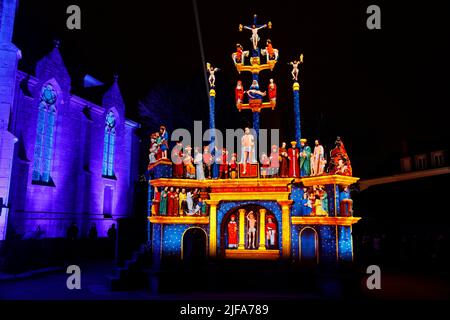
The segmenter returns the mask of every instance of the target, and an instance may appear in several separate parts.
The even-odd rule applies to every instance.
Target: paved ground
[[[146,292],[111,292],[108,287],[108,281],[107,276],[112,274],[113,268],[112,263],[104,262],[103,263],[87,264],[80,264],[81,272],[81,290],[71,290],[67,289],[66,282],[68,275],[63,271],[57,271],[22,279],[5,280],[0,282],[0,300],[17,300],[68,300],[117,299],[148,299],[152,296]]]
[[[54,271],[50,273],[36,275],[29,278],[5,280],[0,281],[0,300],[125,300],[172,300],[193,299],[198,300],[231,299],[235,300],[252,298],[259,299],[309,299],[324,298],[316,294],[308,293],[301,294],[297,293],[275,293],[248,292],[206,293],[193,293],[186,295],[152,295],[149,291],[113,292],[109,290],[107,276],[112,274],[113,263],[80,264],[82,272],[81,290],[69,290],[66,286],[67,274],[63,271]],[[450,298],[450,289],[448,278],[438,274],[430,273],[423,275],[393,272],[382,274],[382,289],[378,291],[372,291],[361,289],[361,297],[376,300],[395,299],[407,300],[411,299],[430,300]],[[362,289],[364,287],[364,283],[360,284]]]

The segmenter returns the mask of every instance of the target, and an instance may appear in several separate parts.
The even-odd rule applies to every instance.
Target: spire
[[[102,103],[103,107],[107,108],[116,107],[119,112],[123,113],[124,111],[124,104],[123,100],[118,83],[118,78],[119,78],[117,73],[115,73],[113,77],[114,81],[110,88],[107,90],[103,97]]]
[[[36,66],[36,77],[42,81],[46,81],[50,79],[55,78],[63,90],[70,91],[71,83],[71,79],[59,50],[60,44],[61,44],[60,40],[56,39],[54,41],[54,47],[50,53],[49,53],[40,60],[38,62]]]

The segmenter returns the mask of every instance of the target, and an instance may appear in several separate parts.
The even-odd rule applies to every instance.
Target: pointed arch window
[[[32,181],[36,183],[48,184],[52,182],[51,175],[51,171],[54,149],[54,138],[56,119],[56,109],[57,95],[56,91],[51,84],[46,84],[42,89],[38,111],[37,130],[36,141],[34,151]]]
[[[106,117],[105,125],[104,138],[103,162],[102,171],[102,175],[106,177],[115,178],[114,169],[115,136],[116,130],[116,119],[114,113],[111,111],[109,111]]]

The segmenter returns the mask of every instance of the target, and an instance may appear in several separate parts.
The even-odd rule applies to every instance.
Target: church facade
[[[108,228],[120,218],[129,216],[133,211],[133,189],[138,177],[139,140],[135,132],[139,125],[125,117],[125,107],[116,78],[104,95],[101,104],[95,104],[71,93],[71,80],[57,45],[37,63],[34,76],[18,70],[18,63],[22,52],[11,43],[13,30],[16,1],[4,1],[1,9],[0,48],[0,169],[0,197],[2,201],[0,220],[0,241],[5,239],[9,233],[29,237],[47,237],[52,238],[65,237],[68,228],[75,222],[81,236],[87,235],[89,228],[95,224],[99,237],[106,237]]]

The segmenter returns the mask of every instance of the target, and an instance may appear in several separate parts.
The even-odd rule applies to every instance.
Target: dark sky
[[[278,105],[275,111],[263,110],[261,120],[261,128],[280,128],[284,140],[290,141],[294,135],[292,91],[288,62],[304,53],[305,61],[300,75],[302,124],[303,135],[310,139],[321,138],[325,146],[331,146],[337,134],[342,136],[351,157],[355,174],[363,177],[381,173],[386,162],[401,151],[402,141],[408,141],[411,148],[430,148],[448,141],[447,95],[449,82],[447,76],[449,54],[446,11],[440,4],[399,1],[382,2],[376,1],[198,1],[201,33],[206,59],[221,68],[216,80],[217,102],[216,127],[221,128],[235,128],[244,126],[252,118],[249,111],[238,113],[234,105],[234,88],[237,80],[246,78],[237,74],[230,57],[238,42],[250,48],[249,32],[238,32],[238,23],[249,24],[254,13],[258,14],[261,23],[272,21],[273,29],[260,32],[262,40],[269,38],[280,51],[280,60],[273,73],[266,71],[260,74],[262,87],[272,76],[278,86]],[[192,1],[20,1],[16,22],[14,42],[23,52],[20,69],[34,73],[35,62],[51,49],[53,38],[61,39],[60,49],[73,80],[73,93],[84,95],[78,82],[86,72],[109,84],[115,72],[119,73],[119,82],[127,107],[127,116],[139,121],[138,101],[145,99],[154,89],[162,87],[175,97],[174,102],[173,126],[186,125],[186,119],[204,120],[207,127],[208,105],[200,49],[196,28]],[[71,4],[79,4],[82,12],[82,31],[66,30],[66,7]],[[366,25],[366,7],[374,3],[381,7],[382,30],[367,30]]]

